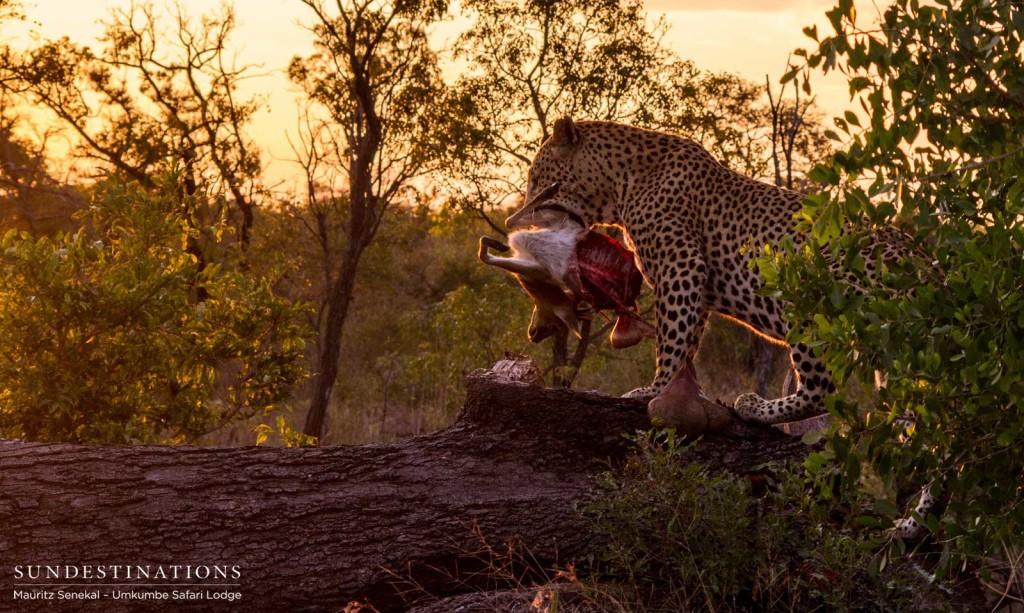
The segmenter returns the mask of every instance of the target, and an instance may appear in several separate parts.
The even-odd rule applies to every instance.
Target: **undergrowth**
[[[605,603],[611,611],[901,611],[942,609],[942,604],[925,596],[927,584],[909,563],[895,562],[878,554],[884,536],[869,527],[878,523],[866,496],[832,487],[834,474],[826,466],[812,473],[800,466],[763,466],[764,482],[755,489],[750,478],[725,473],[713,474],[685,457],[690,447],[668,431],[639,434],[636,438],[636,451],[622,467],[601,474],[598,497],[584,506],[582,513],[605,543],[592,561],[592,577],[584,582],[593,600]]]

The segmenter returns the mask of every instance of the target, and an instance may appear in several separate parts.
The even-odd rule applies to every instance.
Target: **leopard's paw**
[[[746,393],[737,397],[734,403],[734,410],[739,417],[744,421],[759,422],[763,421],[764,408],[767,401],[755,393]]]

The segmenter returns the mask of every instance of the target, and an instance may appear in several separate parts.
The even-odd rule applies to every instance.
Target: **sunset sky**
[[[767,73],[775,82],[785,69],[787,58],[793,49],[806,46],[810,41],[802,33],[802,27],[817,23],[821,32],[828,32],[824,13],[833,3],[820,0],[647,0],[646,5],[651,16],[664,15],[672,27],[665,41],[680,57],[692,60],[702,69],[733,72],[761,84]],[[246,82],[251,92],[267,96],[266,110],[260,113],[253,126],[254,136],[267,152],[268,173],[272,181],[285,181],[296,169],[286,135],[296,132],[295,102],[299,94],[284,78],[283,71],[290,57],[310,51],[309,36],[299,23],[309,20],[308,9],[296,0],[246,0],[234,3],[239,24],[234,41],[239,50],[238,63],[262,65],[252,73],[258,75]],[[102,30],[99,21],[107,16],[111,7],[129,5],[128,0],[78,0],[71,11],[66,0],[24,0],[25,8],[34,29],[47,39],[67,35],[80,43],[94,43]],[[818,103],[828,116],[838,113],[849,105],[845,79],[833,74],[827,78],[817,75],[813,83]],[[221,0],[181,0],[191,14],[197,16],[219,5]],[[463,20],[440,26],[437,35],[438,40],[451,39],[466,24]],[[872,19],[875,11],[871,3],[860,3],[862,15]]]

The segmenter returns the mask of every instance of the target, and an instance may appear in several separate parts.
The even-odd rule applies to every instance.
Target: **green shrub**
[[[302,378],[303,331],[296,323],[300,308],[275,296],[267,280],[232,272],[212,264],[201,269],[186,247],[193,234],[170,185],[163,196],[130,185],[108,184],[98,187],[85,217],[88,229],[47,239],[9,231],[0,241],[0,437],[87,443],[143,443],[192,441],[226,424],[265,416],[285,400],[293,385]],[[199,285],[207,293],[204,300],[195,298]]]
[[[760,497],[754,495],[750,480],[724,472],[715,475],[685,457],[690,447],[668,432],[638,434],[636,450],[623,467],[601,474],[598,497],[584,506],[583,513],[604,542],[596,561],[592,588],[596,599],[617,602],[625,610],[668,611],[776,610],[805,611],[893,611],[914,609],[921,600],[911,589],[918,580],[902,567],[879,572],[878,538],[859,523],[876,523],[865,497],[833,497],[829,484],[835,476],[834,467],[822,467],[809,482],[801,470],[779,466],[766,467],[769,487]]]
[[[827,402],[841,426],[829,442],[851,485],[866,466],[893,492],[939,480],[950,503],[943,514],[931,518],[928,524],[946,551],[947,568],[1024,546],[1024,410],[1024,291],[1024,146],[1020,137],[1024,132],[1024,12],[1017,0],[897,0],[872,24],[859,23],[853,0],[840,0],[829,13],[830,33],[807,29],[817,48],[802,53],[807,69],[841,69],[864,113],[849,112],[835,120],[834,138],[845,147],[811,173],[811,178],[828,186],[828,192],[806,198],[801,216],[802,241],[763,255],[758,264],[769,293],[788,304],[787,318],[796,325],[788,340],[805,343],[819,351],[839,385],[852,378],[870,381],[875,370],[886,373],[887,385],[872,403],[859,402],[841,392]],[[919,255],[910,263],[891,265],[872,280],[860,255],[868,240],[895,223],[910,233],[905,242]]]

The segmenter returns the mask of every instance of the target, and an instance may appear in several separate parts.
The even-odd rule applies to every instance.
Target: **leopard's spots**
[[[709,310],[740,321],[769,338],[782,342],[790,328],[782,318],[783,308],[775,299],[759,295],[761,280],[749,264],[758,246],[777,243],[783,236],[794,236],[794,214],[800,211],[803,195],[740,175],[725,168],[696,142],[674,135],[610,122],[562,120],[557,121],[551,138],[541,147],[530,168],[527,201],[543,188],[558,182],[557,204],[579,215],[588,224],[620,225],[636,250],[640,267],[656,294],[657,372],[652,386],[640,390],[644,396],[657,395],[697,349]],[[792,359],[800,381],[796,394],[770,401],[749,393],[737,399],[736,410],[746,419],[767,423],[793,421],[822,413],[824,396],[835,390],[822,362],[804,346],[792,347]],[[867,270],[876,271],[876,259],[900,256],[901,248],[894,242],[866,252]]]

